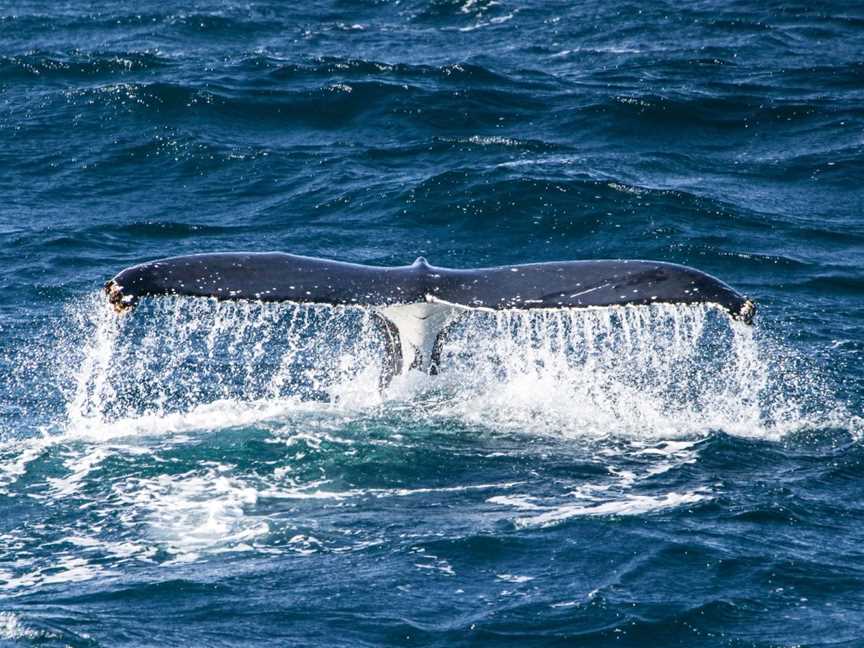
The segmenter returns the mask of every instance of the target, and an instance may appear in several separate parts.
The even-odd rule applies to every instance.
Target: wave
[[[555,129],[567,129],[578,120],[591,119],[623,127],[635,120],[643,125],[675,122],[680,127],[742,128],[746,125],[773,124],[784,129],[812,128],[828,119],[858,119],[863,113],[852,105],[842,105],[816,98],[810,100],[776,99],[762,95],[696,93],[689,95],[670,96],[651,94],[575,94],[553,90],[538,92],[533,83],[524,83],[513,79],[505,83],[502,76],[483,71],[484,79],[476,79],[481,68],[457,65],[429,69],[435,74],[431,84],[423,82],[424,68],[415,68],[412,74],[402,74],[398,66],[362,62],[324,64],[301,83],[287,85],[224,76],[200,85],[161,81],[117,83],[65,91],[69,102],[105,102],[106,107],[111,105],[162,111],[188,109],[207,110],[258,118],[296,118],[305,123],[316,120],[315,111],[326,113],[320,119],[325,122],[337,116],[348,119],[361,112],[384,109],[398,115],[402,104],[423,108],[435,114],[457,109],[470,121],[496,123],[503,112],[514,116],[547,108],[555,120],[566,120]],[[455,93],[446,87],[457,69],[466,76],[463,91]],[[320,78],[330,79],[325,85],[307,83]],[[344,74],[330,71],[344,64]],[[382,69],[394,71],[393,77],[381,74]],[[423,122],[422,112],[418,111],[412,115]]]
[[[448,23],[454,19],[460,22],[482,18],[486,16],[495,16],[500,17],[509,13],[507,7],[497,0],[428,0],[421,3],[412,15],[412,20],[416,22]]]
[[[492,153],[513,151],[520,154],[535,153],[549,153],[569,151],[570,147],[562,144],[535,139],[490,135],[481,135],[477,134],[461,137],[448,137],[440,136],[405,143],[401,142],[385,146],[364,146],[360,154],[363,159],[390,161],[406,160],[421,156],[427,159],[439,156],[444,160],[449,160],[452,154]]]
[[[151,35],[154,28],[163,29],[176,34],[222,36],[273,30],[273,24],[267,13],[247,8],[241,10],[231,7],[209,12],[165,10],[159,11],[148,10],[130,11],[120,5],[92,12],[75,10],[59,11],[55,10],[49,13],[36,12],[24,10],[12,15],[0,16],[0,24],[14,27],[20,35],[42,34],[49,30],[62,31],[94,30],[104,33],[135,34],[137,29],[144,29],[142,36]]]
[[[431,124],[443,125],[447,122],[480,125],[495,125],[500,115],[496,108],[507,113],[514,113],[541,106],[539,99],[494,88],[470,88],[457,95],[444,90],[425,90],[421,87],[391,82],[366,80],[334,83],[312,88],[233,88],[227,85],[190,86],[183,84],[159,82],[148,83],[134,82],[72,90],[65,93],[65,100],[70,104],[92,107],[95,103],[102,109],[124,110],[164,117],[168,114],[192,111],[228,119],[263,120],[262,126],[277,124],[284,129],[287,119],[301,124],[324,127],[345,128],[358,116],[373,112],[396,119],[418,118]]]
[[[570,119],[575,119],[582,116],[593,116],[612,121],[619,127],[625,127],[631,122],[637,121],[643,126],[676,124],[677,129],[704,127],[725,130],[743,130],[754,125],[770,124],[783,130],[815,128],[836,117],[857,118],[864,116],[864,111],[854,106],[841,105],[823,98],[814,98],[806,101],[794,98],[775,98],[764,95],[696,92],[682,95],[632,94],[620,94],[608,97],[602,97],[592,103],[577,109]]]
[[[829,293],[837,299],[842,295],[853,295],[857,296],[864,295],[864,275],[858,272],[854,274],[828,273],[823,272],[807,280],[804,285],[809,289],[819,294]]]
[[[267,78],[279,81],[289,81],[336,77],[344,80],[360,78],[388,78],[397,80],[417,82],[431,82],[459,85],[483,85],[532,87],[526,81],[476,64],[466,63],[453,63],[439,66],[395,62],[391,63],[372,60],[329,56],[315,58],[306,63],[288,63],[272,57],[260,55],[242,60],[236,64],[238,71],[256,73],[263,69],[267,71]]]
[[[601,224],[608,223],[602,214],[610,209],[616,209],[619,223],[632,221],[647,226],[640,213],[649,208],[663,217],[655,217],[654,223],[667,225],[680,215],[682,224],[696,225],[701,221],[733,220],[738,227],[759,229],[771,220],[770,215],[744,209],[702,192],[698,186],[681,188],[653,185],[646,179],[641,182],[608,175],[585,164],[581,155],[553,154],[540,156],[526,156],[500,162],[491,169],[478,169],[472,166],[437,173],[421,180],[404,193],[404,200],[428,220],[448,219],[452,223],[453,214],[443,209],[450,192],[457,191],[464,196],[465,210],[473,214],[470,224],[473,228],[485,222],[499,223],[505,214],[531,214],[530,219],[504,219],[504,226],[510,228],[543,226],[547,220],[554,223],[556,231],[569,233],[575,236],[593,234]]]
[[[0,56],[0,80],[14,80],[32,78],[56,80],[82,80],[107,77],[126,74],[156,71],[169,67],[173,61],[156,52],[108,51],[58,53],[37,51],[17,56]]]

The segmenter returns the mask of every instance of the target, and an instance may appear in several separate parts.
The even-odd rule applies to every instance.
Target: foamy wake
[[[491,502],[515,508],[520,513],[513,521],[516,528],[545,527],[555,525],[575,517],[598,516],[625,516],[645,514],[685,506],[712,499],[715,495],[709,488],[702,488],[678,492],[672,491],[656,494],[642,494],[634,491],[652,478],[697,461],[699,449],[696,441],[671,441],[639,448],[631,448],[635,456],[651,457],[636,469],[624,469],[616,466],[612,458],[607,468],[613,479],[600,482],[588,482],[569,492],[566,498],[540,498],[524,495],[490,498]]]
[[[13,593],[64,583],[121,577],[129,564],[165,566],[203,560],[222,553],[306,554],[357,551],[385,542],[384,531],[341,528],[325,521],[312,521],[296,513],[277,515],[274,511],[294,511],[295,504],[305,511],[366,509],[370,506],[403,508],[396,500],[415,499],[420,506],[446,498],[449,509],[458,504],[471,509],[472,527],[509,521],[516,530],[552,526],[577,517],[644,515],[707,501],[717,495],[708,487],[676,491],[657,491],[653,479],[698,461],[701,440],[638,442],[613,448],[595,447],[591,460],[605,464],[605,473],[592,478],[578,478],[550,492],[547,483],[524,480],[409,487],[339,488],[339,480],[322,475],[317,479],[301,478],[290,461],[269,473],[241,470],[230,462],[203,461],[190,470],[172,472],[169,461],[163,472],[139,471],[128,475],[112,474],[110,482],[94,490],[94,484],[105,479],[98,474],[106,462],[149,452],[146,447],[105,445],[65,446],[65,476],[47,479],[47,489],[32,491],[30,496],[47,503],[64,502],[91,515],[71,520],[62,540],[50,543],[54,548],[49,556],[21,556],[0,573],[0,589]],[[335,436],[294,429],[275,434],[271,441],[293,448],[295,460],[318,449],[325,440],[337,452],[350,453],[355,441],[349,435]],[[0,536],[0,550],[37,542],[32,529],[20,528]],[[440,556],[418,555],[417,569],[434,569],[452,576],[455,569]],[[415,521],[419,533],[425,522]]]

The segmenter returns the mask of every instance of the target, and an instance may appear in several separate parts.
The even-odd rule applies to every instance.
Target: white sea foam
[[[14,572],[0,572],[0,589],[8,591],[25,590],[29,588],[85,581],[97,578],[106,578],[120,575],[120,572],[92,562],[83,556],[71,554],[67,552],[60,552],[50,557],[50,562],[38,561],[31,559],[19,559],[12,564]]]
[[[106,569],[88,562],[85,558],[68,555],[60,555],[51,569],[41,572],[39,579],[39,585],[57,584],[90,580],[97,577],[114,576],[119,576],[121,572]]]
[[[488,20],[480,21],[472,25],[459,28],[459,31],[464,32],[470,32],[496,25],[499,25],[509,21],[514,17],[515,13],[510,13],[505,15],[493,17]]]
[[[534,577],[521,575],[507,574],[496,574],[496,578],[503,581],[507,582],[520,584],[521,583],[529,582],[534,579]]]
[[[656,442],[648,444],[643,440],[629,443],[626,448],[601,448],[594,454],[596,458],[603,457],[607,475],[596,479],[579,481],[569,491],[538,495],[523,493],[496,495],[487,499],[486,503],[513,510],[516,515],[510,518],[516,528],[546,527],[555,525],[576,517],[641,515],[711,499],[715,494],[707,487],[681,492],[660,490],[651,485],[653,477],[695,462],[698,458],[699,448],[696,442]]]
[[[274,486],[260,492],[262,496],[280,499],[321,499],[344,500],[353,498],[366,497],[379,499],[390,497],[406,497],[431,494],[456,493],[472,491],[511,489],[521,482],[511,482],[463,485],[459,486],[431,488],[392,488],[388,489],[378,488],[356,489],[341,491],[321,490],[326,481],[319,481],[295,487]]]
[[[226,549],[242,550],[255,539],[268,533],[269,529],[267,521],[247,514],[245,509],[257,503],[258,491],[241,479],[231,476],[229,467],[218,466],[204,471],[195,471],[180,475],[163,474],[152,478],[131,478],[114,486],[115,492],[129,509],[123,519],[125,524],[134,527],[144,524],[147,538],[174,555],[175,560],[182,562],[196,559],[202,552],[212,552]]]
[[[498,495],[491,497],[486,500],[489,503],[512,507],[522,510],[542,510],[543,507],[538,505],[532,501],[532,496],[520,494],[514,495],[505,495],[507,496]]]
[[[699,502],[709,497],[706,493],[694,491],[679,493],[672,492],[657,496],[629,494],[623,498],[590,505],[564,505],[538,515],[518,518],[514,521],[517,528],[538,527],[545,527],[560,523],[573,517],[586,516],[608,516],[639,515]]]
[[[66,461],[64,465],[69,471],[68,475],[62,478],[48,478],[47,482],[53,488],[53,497],[67,497],[75,493],[81,484],[95,467],[109,454],[105,447],[96,447],[83,456],[75,456]]]
[[[46,448],[53,443],[52,438],[37,437],[22,441],[16,440],[6,441],[0,445],[0,456],[10,457],[0,462],[0,495],[10,495],[9,487],[25,474],[30,463],[40,457]]]
[[[293,414],[302,413],[326,412],[329,408],[326,404],[304,402],[300,400],[275,398],[244,401],[233,399],[224,399],[192,405],[188,410],[160,414],[155,412],[138,415],[133,414],[113,419],[100,417],[76,418],[71,421],[64,437],[68,439],[83,439],[103,442],[123,437],[179,435],[185,433],[204,430],[227,429],[281,420]]]

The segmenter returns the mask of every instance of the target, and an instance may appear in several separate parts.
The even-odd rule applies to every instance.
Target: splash
[[[594,436],[622,433],[634,436],[665,437],[699,433],[714,429],[736,434],[767,436],[777,435],[785,424],[805,418],[803,411],[778,382],[751,327],[730,321],[720,310],[708,305],[654,305],[650,306],[577,310],[511,311],[484,314],[451,332],[443,359],[460,382],[461,399],[451,405],[451,414],[476,421],[491,420],[498,426],[556,430]]]
[[[468,312],[446,332],[438,377],[408,372],[382,391],[380,378],[386,366],[388,349],[380,323],[371,308],[239,302],[229,303],[187,298],[146,299],[131,317],[116,317],[102,302],[85,304],[74,312],[78,335],[66,356],[73,358],[67,380],[67,431],[102,434],[230,426],[271,419],[312,407],[359,412],[386,405],[394,410],[503,429],[593,437],[615,434],[651,438],[698,435],[715,429],[738,435],[778,438],[793,430],[831,425],[844,415],[815,374],[804,375],[776,343],[709,305],[661,305],[591,309]]]
[[[379,378],[383,370],[384,340],[378,330],[380,323],[370,310],[362,308],[240,302],[224,303],[184,298],[169,298],[144,302],[131,317],[119,317],[100,303],[91,302],[74,314],[78,333],[65,341],[72,363],[67,375],[67,430],[82,432],[115,427],[181,430],[197,423],[220,426],[218,421],[239,424],[273,416],[308,402],[373,403],[380,401]]]

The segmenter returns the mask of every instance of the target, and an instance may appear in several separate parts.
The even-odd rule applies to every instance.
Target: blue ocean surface
[[[682,646],[721,647],[864,646],[864,8],[859,2],[430,0],[44,2],[24,0],[0,7],[0,644],[52,646]],[[405,265],[422,255],[435,265],[468,268],[564,259],[641,258],[688,264],[725,280],[759,304],[752,328],[709,306],[662,306],[566,311],[476,313],[461,319],[444,350],[440,375],[408,374],[379,390],[385,347],[370,309],[152,297],[121,318],[108,307],[101,285],[124,267],[168,255],[275,250],[375,265]]]

